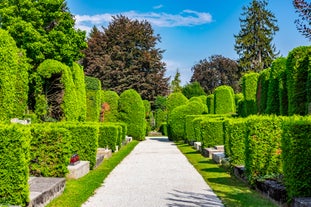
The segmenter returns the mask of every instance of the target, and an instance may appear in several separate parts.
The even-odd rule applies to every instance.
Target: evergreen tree
[[[199,82],[195,81],[196,82],[190,83],[186,85],[182,88],[182,93],[189,99],[193,97],[197,97],[202,95],[206,95],[203,88],[201,86]]]
[[[180,85],[181,82],[180,77],[180,73],[178,69],[177,69],[176,73],[174,77],[174,80],[172,80],[171,85],[171,91],[174,92],[182,92],[182,87]]]
[[[241,30],[238,35],[235,35],[235,49],[240,57],[239,62],[244,71],[250,70],[256,72],[260,71],[271,66],[272,61],[275,59],[278,54],[274,44],[272,44],[273,36],[279,29],[277,25],[277,21],[273,13],[265,8],[268,4],[266,0],[253,0],[249,6],[243,7],[243,11],[242,16],[245,17],[240,19],[241,26]]]
[[[300,19],[295,20],[295,21],[298,31],[308,39],[311,41],[311,2],[308,3],[304,0],[294,0],[293,3],[294,6],[296,10],[296,13],[300,14],[299,15]]]
[[[157,95],[166,95],[168,91],[168,78],[164,78],[165,70],[165,63],[161,61],[163,50],[156,48],[157,42],[160,42],[160,36],[155,34],[149,22],[145,21],[131,20],[123,15],[115,16],[109,25],[101,31],[94,27],[88,40],[88,48],[84,51],[85,57],[83,63],[85,69],[85,73],[90,76],[96,77],[101,80],[103,89],[116,91],[119,95],[122,91],[129,89],[134,89],[146,100],[153,101]]]

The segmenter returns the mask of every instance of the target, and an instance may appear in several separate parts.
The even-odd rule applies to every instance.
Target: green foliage
[[[186,116],[189,115],[198,115],[203,113],[204,109],[204,104],[201,103],[201,100],[200,102],[192,101],[185,105],[179,106],[173,109],[170,116],[168,120],[168,123],[170,127],[170,139],[175,140],[187,139],[186,138]]]
[[[159,130],[164,136],[168,136],[167,122],[166,124],[166,122],[162,122],[161,127],[160,125],[160,130]]]
[[[178,69],[177,68],[176,73],[174,77],[174,80],[172,80],[171,85],[171,91],[174,93],[178,93],[182,92],[182,87],[180,85],[181,82],[180,77],[180,73]]]
[[[100,120],[101,104],[101,84],[99,80],[99,79],[91,77],[86,76],[85,78],[86,94],[86,102],[87,106],[86,121],[90,121],[97,122]]]
[[[71,71],[69,67],[55,60],[50,60],[48,59],[41,63],[37,69],[37,73],[39,77],[39,81],[37,81],[37,90],[38,90],[36,106],[36,111],[45,112],[46,105],[45,99],[46,99],[48,108],[45,115],[45,119],[48,117],[58,120],[77,121],[81,115],[82,111],[82,106],[77,106],[83,102],[77,100],[76,87],[73,81],[73,76]],[[43,94],[46,97],[42,97]],[[43,117],[40,118],[44,119]],[[79,76],[79,74],[76,75]]]
[[[119,120],[127,124],[128,134],[128,135],[133,137],[133,139],[142,140],[146,139],[145,138],[146,127],[145,116],[145,108],[142,100],[140,96],[135,90],[131,89],[125,91],[120,95],[119,104]]]
[[[116,146],[119,139],[119,130],[118,125],[110,123],[99,124],[99,133],[98,142],[98,146],[102,148],[107,148],[112,150],[113,151],[117,150],[116,149]]]
[[[245,74],[242,78],[243,83],[242,84],[242,89],[244,98],[243,107],[244,112],[246,116],[253,114],[257,114],[256,94],[257,88],[258,77],[259,75],[258,73],[250,72],[252,73]]]
[[[238,35],[235,35],[235,49],[239,56],[240,57],[239,62],[240,67],[242,67],[244,71],[250,71],[259,72],[264,69],[270,67],[273,60],[277,57],[278,53],[275,47],[272,43],[274,34],[279,30],[277,24],[277,20],[274,15],[271,11],[267,10],[268,0],[252,0],[248,6],[243,7],[243,12],[242,14],[243,18],[240,18],[241,29]]]
[[[309,72],[311,69],[311,62],[310,58],[311,54],[311,46],[302,46],[296,48],[289,52],[286,65],[287,82],[288,96],[288,114],[291,115],[296,114],[300,115],[304,115],[308,113],[308,96],[311,97],[311,93],[307,87],[308,77]]]
[[[29,174],[29,170],[28,166],[29,162],[29,154],[30,146],[29,141],[31,138],[30,130],[26,127],[14,125],[2,125],[0,131],[0,194],[0,206],[2,206],[1,204],[5,204],[25,206],[29,201],[29,195],[30,195],[28,182]]]
[[[266,113],[269,114],[273,114],[280,115],[280,106],[286,103],[281,102],[280,91],[280,79],[281,73],[284,73],[286,69],[286,58],[282,57],[280,57],[273,61],[270,72],[269,83],[268,91],[267,104]]]
[[[187,84],[182,88],[182,93],[189,99],[193,97],[201,96],[202,95],[206,95],[206,93],[205,93],[203,88],[201,86],[199,82],[195,81],[195,82]]]
[[[85,121],[86,119],[86,107],[87,109],[86,102],[86,89],[84,72],[82,67],[76,63],[73,63],[72,68],[73,81],[75,86],[76,96],[76,106],[77,120],[80,121]]]
[[[185,125],[185,131],[186,135],[185,138],[188,142],[195,141],[201,141],[200,137],[200,133],[198,136],[195,131],[195,126],[198,126],[200,125],[194,122],[195,119],[199,120],[198,119],[202,120],[202,117],[204,117],[204,115],[188,115],[186,116]],[[199,128],[200,127],[198,127],[198,131],[200,131]]]
[[[71,153],[71,143],[72,137],[70,131],[66,129],[60,127],[54,126],[47,124],[35,124],[31,126],[31,130],[32,138],[30,144],[30,162],[29,164],[30,174],[34,176],[53,177],[64,177],[68,171],[67,167],[70,161]]]
[[[224,145],[224,129],[223,122],[224,124],[224,119],[220,117],[220,118],[214,117],[216,118],[210,117],[206,118],[205,118],[200,122],[201,130],[202,143],[204,147],[213,147],[217,145]]]
[[[71,150],[70,152],[71,156],[76,153],[79,155],[80,160],[90,161],[90,170],[91,168],[92,170],[96,163],[96,156],[98,145],[98,127],[95,125],[86,123],[62,122],[61,124],[57,124],[56,127],[66,128],[69,132],[70,130],[71,137],[70,141],[71,146]]]
[[[167,121],[167,111],[163,111],[162,109],[157,109],[155,112],[155,125],[156,129],[159,129],[162,124],[162,123]]]
[[[188,99],[180,92],[176,93],[172,93],[168,96],[167,101],[167,106],[166,106],[169,114],[173,109],[177,107],[188,103]]]
[[[225,114],[229,113],[231,114],[235,113],[235,106],[234,93],[233,89],[229,86],[227,86],[223,85],[216,88],[214,92],[214,102],[215,114]]]
[[[225,151],[226,157],[228,157],[231,165],[244,165],[245,163],[245,142],[247,133],[246,122],[247,119],[229,119],[224,122],[225,136]]]
[[[311,153],[311,132],[311,121],[309,117],[307,118],[303,118],[286,120],[283,125],[282,142],[282,147],[283,169],[285,179],[285,183],[288,195],[291,200],[295,197],[311,197],[311,159],[310,161]]]
[[[161,96],[157,96],[154,102],[154,104],[153,108],[156,109],[166,110],[167,102],[167,97]]]
[[[7,121],[15,117],[21,118],[25,112],[27,108],[28,94],[28,71],[30,67],[24,54],[24,52],[17,48],[16,44],[13,38],[9,35],[7,31],[0,29],[0,60],[1,58],[0,70],[0,121]]]
[[[267,101],[269,84],[270,70],[270,68],[269,68],[261,71],[259,74],[257,86],[257,95],[256,93],[257,99],[258,113],[260,114],[264,114],[266,110],[267,106]]]
[[[209,111],[209,114],[215,114],[214,99],[214,94],[211,94],[207,96],[206,103],[207,106]]]
[[[284,70],[280,72],[278,79],[279,83],[279,97],[280,115],[287,116],[288,114],[288,98],[287,79],[286,70],[286,66],[285,66]],[[285,64],[286,65],[286,61]]]
[[[104,122],[117,122],[118,120],[118,105],[119,97],[117,93],[113,91],[103,91],[101,98],[102,98],[102,103],[107,103],[109,106],[109,110],[106,110],[104,113]]]
[[[196,101],[202,103],[204,108],[203,114],[207,114],[208,113],[208,109],[206,103],[207,96],[203,95],[204,96],[199,96],[193,97],[189,99],[189,102]]]
[[[281,133],[282,135],[281,125],[282,119],[278,117],[260,116],[252,116],[248,118],[247,123],[248,132],[246,140],[245,152],[246,156],[245,163],[245,167],[249,182],[254,185],[255,180],[261,177],[274,174],[278,175],[282,173],[281,146]]]

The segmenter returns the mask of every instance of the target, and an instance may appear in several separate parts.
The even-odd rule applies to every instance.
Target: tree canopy
[[[149,22],[145,21],[132,20],[122,15],[113,17],[112,22],[102,31],[95,27],[91,31],[88,41],[88,48],[84,50],[85,57],[83,63],[85,69],[85,73],[90,76],[96,77],[101,80],[103,89],[116,91],[119,95],[122,91],[129,89],[135,89],[141,95],[143,99],[153,101],[157,95],[166,95],[168,91],[168,78],[164,78],[165,68],[165,63],[161,61],[162,59],[163,50],[156,48],[156,44],[160,41],[160,35],[155,35],[152,27]]]
[[[237,62],[231,59],[224,57],[220,55],[213,55],[207,59],[200,60],[196,65],[192,67],[193,74],[190,82],[192,83],[197,81],[203,88],[207,94],[211,94],[215,88],[221,85],[227,85],[231,86],[234,90],[236,92],[240,91],[239,80],[241,76],[241,72],[239,66]]]
[[[241,29],[238,35],[235,35],[235,50],[238,54],[240,58],[239,63],[245,72],[249,70],[251,71],[258,72],[266,68],[270,67],[273,60],[277,57],[278,53],[274,44],[272,44],[273,37],[279,29],[277,25],[277,21],[274,15],[271,11],[267,10],[266,7],[268,4],[266,0],[253,0],[249,6],[243,7],[243,12],[242,14],[243,18],[240,18]]]
[[[304,36],[311,41],[311,2],[308,3],[304,0],[294,0],[293,3],[294,6],[296,10],[296,13],[300,14],[299,15],[300,19],[296,19],[295,21],[298,31]]]

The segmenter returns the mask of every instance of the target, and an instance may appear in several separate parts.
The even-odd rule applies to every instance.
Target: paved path
[[[89,198],[89,200],[83,204],[83,207],[175,207],[219,207],[223,205],[193,166],[189,163],[185,157],[172,142],[169,142],[167,138],[157,138],[151,137],[139,143],[135,148],[110,174],[105,180],[101,187],[97,189],[95,195]]]

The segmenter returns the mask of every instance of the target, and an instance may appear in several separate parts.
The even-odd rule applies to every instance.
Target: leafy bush
[[[282,173],[281,148],[281,136],[282,132],[281,127],[282,119],[278,117],[260,116],[252,116],[248,118],[246,123],[248,132],[246,140],[246,151],[245,167],[249,182],[253,184],[255,180],[264,176],[276,174],[277,175]]]
[[[280,83],[280,74],[285,72],[286,68],[286,58],[282,57],[280,57],[273,61],[270,72],[269,83],[267,100],[267,104],[266,113],[269,114],[273,114],[280,115],[280,105],[283,104],[280,100],[280,95],[279,97],[280,89],[279,91]]]
[[[296,119],[298,118],[284,121],[283,127],[282,140],[282,147],[283,169],[286,187],[289,198],[291,199],[295,197],[311,197],[311,159],[310,161],[311,153],[311,122],[310,118],[304,118]]]
[[[257,83],[259,74],[258,73],[250,72],[252,73],[245,74],[242,78],[242,89],[244,98],[243,105],[243,114],[244,112],[246,117],[247,116],[253,114],[257,114],[257,105],[256,101]]]
[[[195,81],[195,82],[187,84],[182,88],[182,93],[189,99],[193,97],[197,97],[202,95],[206,95],[206,93],[205,93],[203,88],[201,86],[199,82]]]
[[[223,85],[216,88],[214,92],[214,102],[215,114],[225,114],[229,113],[231,114],[235,113],[235,106],[234,93],[233,89],[229,86],[227,86]]]
[[[213,147],[217,145],[224,145],[224,125],[223,127],[224,119],[222,118],[218,118],[206,117],[208,118],[204,118],[200,123],[201,131],[201,135],[202,139],[203,147]]]
[[[287,86],[287,82],[286,67],[285,70],[280,72],[278,79],[279,83],[279,97],[280,115],[287,116],[288,114],[288,97]]]
[[[159,129],[162,124],[162,123],[167,121],[167,111],[163,111],[162,109],[157,109],[155,112],[155,125],[156,129]]]
[[[167,125],[167,123],[166,122],[162,122],[161,126],[160,124],[160,129],[159,130],[164,136],[168,136]]]
[[[118,145],[117,143],[120,138],[119,137],[119,130],[118,125],[111,123],[104,123],[99,125],[99,131],[98,142],[98,146],[102,148],[108,148],[115,152],[116,149],[116,145]]]
[[[291,115],[296,114],[300,115],[304,115],[308,113],[308,91],[307,87],[308,75],[310,69],[311,71],[311,62],[310,58],[311,54],[311,46],[302,46],[293,49],[288,55],[286,66],[287,81],[288,97],[288,114]]]
[[[189,142],[194,141],[201,141],[200,137],[196,135],[195,128],[196,125],[199,126],[199,124],[195,123],[194,122],[195,119],[199,119],[205,116],[203,115],[187,115],[185,121],[185,131],[186,135],[185,139]]]
[[[31,137],[30,131],[28,127],[24,127],[15,125],[2,125],[0,128],[0,170],[0,204],[7,204],[25,206],[29,201],[29,187],[28,183],[29,173],[29,154],[30,146],[29,141]]]
[[[229,119],[224,122],[225,136],[225,152],[227,158],[228,156],[230,164],[233,165],[244,165],[245,163],[245,142],[247,131],[246,124],[246,120],[248,119],[237,118],[239,119]]]
[[[149,135],[148,134],[151,130],[151,119],[150,115],[152,114],[151,109],[151,103],[147,100],[143,100],[143,102],[145,110],[146,127],[146,131],[145,135]]]
[[[104,122],[117,122],[118,120],[118,105],[119,97],[117,93],[113,91],[103,91],[101,96],[102,100],[101,103],[107,103],[109,106],[109,110],[105,110],[104,115]]]
[[[101,102],[101,84],[99,79],[91,77],[86,76],[85,79],[86,90],[86,94],[87,100],[86,98],[87,108],[87,112],[86,121],[90,121],[97,122],[100,120]]]
[[[119,104],[119,120],[127,124],[128,135],[133,137],[133,139],[140,140],[144,140],[145,138],[146,127],[145,114],[145,108],[142,100],[140,96],[135,90],[131,89],[125,91],[120,95]]]
[[[270,70],[270,68],[269,68],[261,71],[259,74],[257,86],[257,95],[256,93],[257,99],[258,112],[259,114],[263,114],[266,112],[267,104],[267,100],[269,84]]]
[[[179,106],[184,105],[188,103],[188,99],[180,92],[174,92],[176,93],[172,93],[168,96],[166,106],[168,113],[168,117],[173,110],[175,108]]]
[[[170,139],[177,140],[185,139],[186,137],[186,131],[185,127],[186,117],[188,115],[195,115],[202,114],[204,111],[204,105],[200,102],[195,101],[191,101],[186,105],[179,106],[174,109],[173,110],[168,120],[168,123],[170,127]]]
[[[211,94],[207,96],[206,103],[207,106],[209,111],[209,114],[215,114],[214,103],[214,94]]]
[[[71,141],[72,139],[70,131],[61,127],[53,126],[46,124],[31,124],[31,130],[32,138],[30,144],[30,163],[29,167],[31,175],[35,176],[52,177],[64,177],[68,171],[67,167],[70,161],[71,153]]]
[[[204,107],[203,114],[207,114],[208,113],[208,109],[206,103],[207,96],[203,95],[202,96],[198,96],[190,98],[189,100],[190,102],[193,101],[201,102],[202,103]]]

